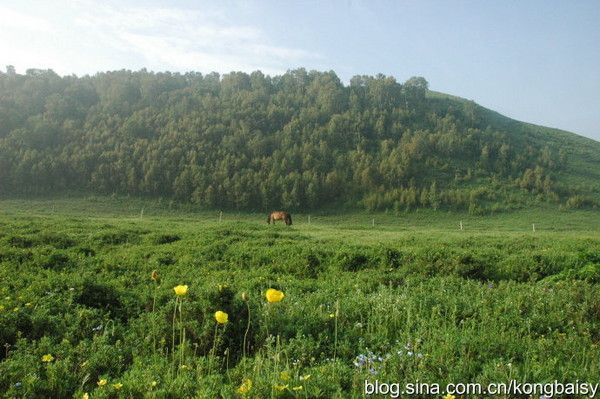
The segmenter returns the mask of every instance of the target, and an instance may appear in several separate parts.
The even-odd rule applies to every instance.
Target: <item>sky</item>
[[[30,68],[52,69],[62,75],[85,75],[107,70],[198,71],[203,73],[260,70],[273,76],[301,66],[309,70],[334,70],[346,84],[353,75],[389,74],[402,82],[413,76],[424,76],[432,89],[466,98],[515,119],[574,132],[600,141],[600,1],[513,0],[445,1],[366,1],[350,0],[328,1],[154,1],[112,0],[95,2],[90,0],[58,1],[0,0],[0,66],[13,65],[19,74]]]

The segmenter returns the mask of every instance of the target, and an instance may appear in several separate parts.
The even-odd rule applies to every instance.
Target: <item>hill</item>
[[[7,197],[73,193],[95,193],[154,197],[192,203],[205,208],[260,210],[282,207],[293,210],[335,207],[398,211],[419,208],[467,209],[474,214],[546,203],[575,208],[600,206],[600,143],[570,133],[515,121],[464,99],[430,91],[425,78],[412,78],[401,84],[389,76],[355,76],[347,86],[332,72],[294,70],[280,76],[265,76],[261,72],[228,74],[164,73],[118,71],[80,77],[59,76],[50,70],[29,70],[22,76],[10,68],[0,75],[0,195]]]

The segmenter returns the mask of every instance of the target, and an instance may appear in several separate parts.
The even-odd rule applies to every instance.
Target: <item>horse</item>
[[[273,223],[274,225],[276,220],[283,220],[287,226],[288,226],[292,225],[292,221],[291,214],[287,212],[281,211],[273,211],[268,215],[267,222],[269,224]]]

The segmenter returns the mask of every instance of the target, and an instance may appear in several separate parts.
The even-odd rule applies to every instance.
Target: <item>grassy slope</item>
[[[573,187],[577,187],[585,191],[598,193],[600,189],[600,142],[563,130],[531,124],[515,120],[483,107],[463,98],[433,91],[429,91],[428,97],[433,100],[437,100],[447,105],[449,103],[455,106],[464,106],[468,104],[475,104],[477,111],[483,118],[486,124],[498,129],[523,137],[535,147],[541,148],[547,145],[565,150],[567,154],[568,165],[566,170],[559,172],[557,176],[559,183]]]

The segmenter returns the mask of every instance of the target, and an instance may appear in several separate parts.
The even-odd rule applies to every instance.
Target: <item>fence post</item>
[[[140,212],[140,219],[143,219],[144,209],[143,207]]]
[[[376,226],[375,225],[375,220],[373,217],[372,222],[372,227]]]
[[[462,232],[463,228],[463,224],[461,220],[459,226],[460,224],[460,229]]]
[[[219,216],[219,223],[222,222],[222,217],[223,213],[224,212],[220,211]]]
[[[532,224],[532,229],[535,234],[536,229],[535,231],[535,224]]]

